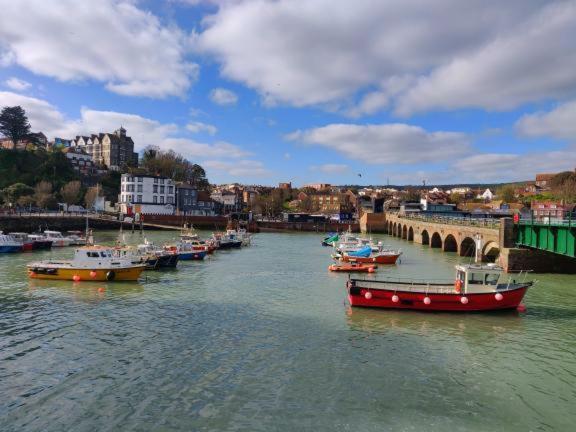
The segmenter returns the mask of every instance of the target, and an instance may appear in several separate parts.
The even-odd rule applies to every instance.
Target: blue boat
[[[371,246],[367,246],[355,251],[348,252],[347,255],[351,257],[359,257],[366,258],[370,256],[372,252]]]
[[[22,251],[23,247],[22,243],[17,241],[16,239],[9,235],[4,234],[0,230],[0,253],[11,253],[18,252]]]
[[[207,254],[207,252],[205,251],[182,251],[178,253],[179,260],[203,260]]]

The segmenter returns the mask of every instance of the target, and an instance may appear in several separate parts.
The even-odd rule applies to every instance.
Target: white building
[[[490,200],[491,202],[494,197],[494,195],[490,189],[486,189],[483,194],[478,195],[477,197],[478,199],[482,199],[489,202]]]
[[[176,206],[176,188],[173,180],[165,177],[142,175],[123,174],[121,178],[121,192],[119,201],[122,214],[174,214]]]

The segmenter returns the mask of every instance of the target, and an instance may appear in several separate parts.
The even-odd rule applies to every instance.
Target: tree
[[[80,181],[72,181],[65,184],[60,190],[60,194],[64,202],[69,205],[73,205],[77,203],[80,198],[81,186]]]
[[[13,107],[4,107],[0,113],[0,133],[11,139],[15,146],[22,140],[30,136],[30,126],[25,111],[19,106],[15,106]]]
[[[57,206],[57,202],[52,192],[52,184],[47,181],[41,181],[36,185],[34,195],[34,199],[38,207],[43,208],[54,208]]]
[[[511,185],[504,185],[496,191],[496,195],[503,201],[507,203],[517,202],[516,201],[515,192],[515,188]]]
[[[154,146],[148,146],[144,151],[141,163],[141,167],[150,175],[159,175],[171,178],[176,181],[187,182],[202,190],[208,189],[209,184],[204,170],[200,165],[192,163],[179,154],[171,150],[164,151]]]
[[[23,196],[33,195],[34,189],[26,184],[20,183],[16,183],[10,186],[9,186],[3,190],[3,194],[5,201],[12,205],[16,204],[19,199]]]
[[[96,187],[92,187],[88,188],[84,197],[84,201],[87,209],[92,209],[96,203],[96,199],[100,196],[102,196],[101,190],[100,188],[95,186]]]

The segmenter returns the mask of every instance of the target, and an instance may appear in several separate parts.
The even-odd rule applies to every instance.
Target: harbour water
[[[320,247],[321,234],[257,234],[251,248],[220,252],[204,262],[182,262],[176,271],[148,272],[140,283],[80,283],[28,280],[24,264],[33,259],[71,256],[71,249],[0,256],[0,431],[487,431],[569,431],[576,425],[576,276],[531,275],[540,282],[525,297],[527,311],[468,315],[349,309],[345,291],[346,275],[328,273],[330,249]],[[453,265],[461,258],[383,235],[384,242],[406,252],[398,266],[380,268],[377,276],[453,279]],[[170,232],[147,232],[147,236],[159,244],[175,235]],[[112,242],[116,232],[95,233],[97,242]],[[127,235],[127,241],[136,243],[141,240],[139,234]]]

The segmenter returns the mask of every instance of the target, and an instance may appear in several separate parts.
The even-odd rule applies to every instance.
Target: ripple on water
[[[328,430],[351,431],[414,430],[565,430],[576,421],[573,409],[576,379],[575,345],[576,301],[566,295],[566,285],[575,283],[575,277],[539,275],[540,285],[526,296],[527,313],[455,315],[355,309],[348,308],[344,289],[345,275],[328,274],[329,250],[318,246],[318,235],[260,234],[252,248],[217,254],[205,262],[182,262],[178,271],[150,273],[140,283],[116,284],[28,281],[21,270],[28,259],[50,255],[46,253],[13,256],[7,265],[0,256],[0,316],[0,431],[122,430],[228,430]],[[401,265],[380,270],[386,276],[450,278],[457,257],[386,237],[385,243],[402,247],[406,255]],[[146,233],[157,243],[173,235],[165,233]],[[104,233],[104,240],[112,240],[116,233]],[[68,252],[58,249],[53,256],[65,256]],[[134,242],[140,237],[127,235]]]

